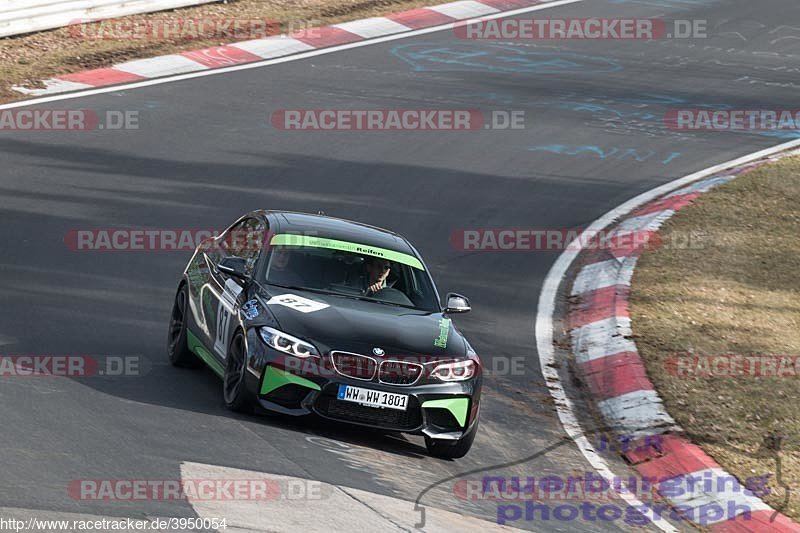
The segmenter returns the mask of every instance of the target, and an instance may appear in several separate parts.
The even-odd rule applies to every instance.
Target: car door
[[[204,305],[204,312],[209,329],[209,345],[215,355],[222,361],[226,359],[231,338],[239,322],[240,296],[244,289],[242,281],[219,271],[217,265],[224,257],[238,257],[246,259],[246,272],[252,276],[263,245],[263,240],[266,230],[266,224],[262,219],[255,217],[247,217],[237,223],[222,235],[218,242],[219,253],[215,254],[215,263],[210,270],[209,282],[206,287],[207,295],[203,295]]]

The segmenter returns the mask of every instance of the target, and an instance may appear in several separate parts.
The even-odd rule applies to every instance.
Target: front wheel
[[[425,440],[427,451],[431,456],[443,459],[457,459],[465,456],[470,450],[477,433],[478,425],[477,419],[471,431],[455,442],[447,440],[434,439],[426,436]]]
[[[233,338],[226,362],[223,383],[223,393],[225,405],[228,409],[238,412],[244,412],[249,413],[253,411],[253,403],[249,396],[245,382],[246,372],[246,347],[244,337],[240,330]]]

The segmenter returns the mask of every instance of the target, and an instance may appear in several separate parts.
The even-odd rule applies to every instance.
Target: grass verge
[[[668,411],[698,444],[727,470],[742,480],[753,476],[770,475],[770,495],[763,499],[795,520],[800,520],[800,413],[796,407],[800,393],[800,365],[793,369],[791,358],[800,359],[800,157],[789,157],[744,175],[706,195],[675,215],[662,229],[663,242],[688,242],[681,236],[692,235],[691,246],[655,249],[645,253],[636,267],[632,286],[631,315],[635,340],[653,383],[665,402]],[[730,376],[740,374],[761,373],[763,377]],[[769,365],[768,361],[776,362],[776,373]],[[734,355],[771,357],[741,358]]]
[[[25,98],[11,87],[17,85],[33,88],[41,87],[41,80],[55,76],[89,69],[105,67],[128,60],[221,45],[262,36],[250,37],[246,25],[246,21],[254,21],[253,27],[259,28],[257,21],[269,21],[269,34],[280,33],[290,29],[304,29],[390,13],[422,6],[440,4],[443,0],[231,0],[226,3],[216,3],[162,12],[138,15],[79,26],[75,26],[0,39],[0,103]],[[223,31],[213,31],[213,25],[207,26],[211,31],[204,33],[187,31],[177,38],[101,39],[86,37],[101,35],[120,35],[124,32],[108,31],[108,28],[123,28],[135,24],[156,26],[175,19],[206,21],[237,20],[243,23],[242,27],[225,35]],[[156,31],[156,37],[162,37],[161,32]]]

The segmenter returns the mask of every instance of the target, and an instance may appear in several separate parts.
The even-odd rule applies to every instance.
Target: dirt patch
[[[687,242],[679,236],[692,235],[691,246],[656,249],[644,254],[635,270],[631,302],[631,316],[636,343],[651,377],[670,414],[713,458],[739,479],[770,474],[770,494],[764,500],[794,519],[800,521],[800,412],[796,409],[800,390],[800,333],[800,157],[791,157],[752,171],[702,197],[671,219],[662,229],[663,242]]]
[[[175,10],[133,16],[25,35],[0,39],[0,103],[25,98],[11,88],[16,85],[32,88],[42,87],[40,80],[59,75],[108,66],[128,60],[197,49],[261,37],[257,32],[238,31],[232,36],[218,31],[187,33],[172,38],[157,31],[151,33],[155,37],[146,39],[96,38],[102,36],[120,35],[124,32],[108,30],[130,27],[134,24],[152,27],[178,20],[218,21],[223,20],[252,21],[267,21],[270,34],[326,25],[441,3],[441,0],[232,0],[227,3],[217,3]]]

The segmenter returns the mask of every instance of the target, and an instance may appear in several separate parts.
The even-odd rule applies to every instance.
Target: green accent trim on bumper
[[[452,399],[443,399],[426,401],[422,404],[422,408],[443,408],[449,410],[461,427],[465,427],[466,423],[469,403],[469,398],[456,398]]]
[[[301,246],[321,248],[325,248],[369,255],[383,258],[388,260],[407,265],[420,270],[425,270],[420,260],[411,255],[383,248],[350,242],[304,235],[288,234],[279,234],[272,237],[269,245]]]
[[[262,383],[260,394],[265,395],[285,385],[294,384],[316,390],[321,390],[320,386],[310,380],[297,376],[285,371],[269,366],[266,369]]]
[[[224,370],[222,364],[217,360],[213,354],[208,351],[198,337],[196,337],[187,327],[187,341],[189,349],[197,355],[220,377],[224,377]]]

